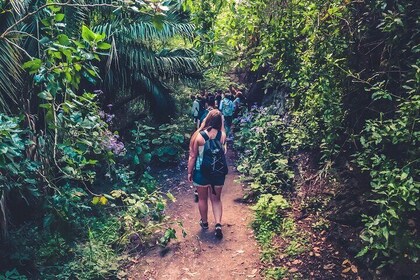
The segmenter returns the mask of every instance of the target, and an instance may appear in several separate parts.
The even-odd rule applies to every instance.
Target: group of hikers
[[[229,90],[225,92],[218,91],[214,94],[208,93],[204,91],[200,94],[196,96],[192,96],[193,101],[192,112],[197,129],[190,139],[188,166],[188,181],[192,182],[195,188],[200,216],[199,224],[203,230],[209,229],[208,216],[208,200],[210,197],[215,224],[215,236],[219,239],[223,239],[222,226],[222,208],[221,195],[225,179],[228,172],[228,168],[225,156],[227,149],[227,140],[233,140],[231,133],[232,120],[238,115],[244,101],[242,93],[233,86],[229,86]]]
[[[197,129],[198,129],[203,121],[207,115],[210,110],[216,109],[220,110],[224,118],[224,127],[226,131],[227,139],[232,141],[233,137],[231,133],[232,121],[239,113],[244,102],[244,97],[241,91],[237,89],[232,85],[230,85],[228,90],[224,92],[220,90],[216,91],[215,94],[203,91],[195,96],[191,96],[192,102],[193,100],[192,106],[191,113],[194,119]]]

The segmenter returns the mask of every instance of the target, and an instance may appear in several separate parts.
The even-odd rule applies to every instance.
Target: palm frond
[[[31,1],[25,0],[27,1],[19,0],[10,0],[10,5],[11,5],[14,12],[20,16],[24,14],[26,11],[28,6]]]
[[[67,33],[75,36],[79,35],[82,23],[87,21],[89,12],[89,8],[81,6],[74,6],[72,7],[68,7],[63,11],[65,12],[66,30]],[[90,1],[82,0],[73,0],[74,4],[89,4]]]
[[[154,117],[158,120],[163,121],[168,121],[170,117],[176,114],[176,108],[173,96],[171,96],[169,88],[163,85],[159,80],[155,80],[148,77],[142,74],[141,79],[143,84],[147,90],[151,108],[151,112],[154,113]]]
[[[194,33],[194,25],[189,23],[179,23],[167,21],[164,21],[161,29],[156,28],[156,26],[151,22],[144,21],[140,21],[132,24],[121,29],[121,35],[125,37],[122,38],[127,38],[138,40],[145,42],[159,40],[166,41],[175,36],[179,35],[187,39],[192,40]]]
[[[0,111],[9,113],[11,104],[17,104],[17,90],[22,85],[21,70],[20,66],[21,64],[21,56],[18,49],[12,44],[18,44],[18,41],[14,38],[5,38],[0,40]],[[7,29],[13,22],[13,15],[9,12],[4,14],[0,15],[0,32]]]

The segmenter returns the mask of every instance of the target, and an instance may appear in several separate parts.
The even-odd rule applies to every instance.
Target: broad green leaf
[[[39,59],[37,58],[30,61],[25,62],[22,66],[24,69],[28,70],[30,74],[33,74],[37,72],[41,66],[42,65],[42,61]]]
[[[94,198],[93,196],[92,203],[94,205],[95,205],[99,203],[100,199],[100,197],[96,196]]]
[[[146,153],[146,155],[145,153],[143,157],[145,161],[146,163],[147,161],[147,163],[151,161],[152,155],[150,153]]]
[[[137,154],[141,154],[143,150],[140,146],[137,146],[135,149]]]
[[[133,163],[136,165],[140,164],[140,160],[138,156],[139,155],[135,155],[133,158]]]
[[[45,91],[40,92],[38,95],[38,97],[42,98],[40,99],[49,100],[53,100],[53,97],[50,92],[45,90]]]
[[[96,37],[96,34],[87,27],[88,26],[83,25],[82,28],[82,37],[85,41],[90,42],[94,42]]]
[[[70,41],[68,36],[64,34],[61,34],[57,36],[57,38],[58,42],[62,45],[67,46],[70,44]]]
[[[56,13],[55,20],[58,21],[62,21],[64,19],[65,15],[61,13],[57,14]]]
[[[111,44],[105,42],[101,42],[100,43],[99,42],[97,46],[99,49],[106,50],[107,50],[111,48]]]

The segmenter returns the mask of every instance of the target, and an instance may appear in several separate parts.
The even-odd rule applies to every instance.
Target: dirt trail
[[[227,156],[230,171],[226,178],[225,184],[222,195],[223,209],[223,216],[222,220],[224,237],[222,240],[217,240],[214,235],[214,221],[210,205],[209,210],[209,230],[205,231],[201,229],[198,223],[199,215],[197,204],[193,201],[193,190],[190,183],[185,181],[178,182],[179,189],[175,191],[171,190],[177,199],[175,203],[169,204],[167,213],[173,220],[181,220],[188,235],[184,239],[178,231],[178,239],[171,242],[165,250],[157,247],[138,257],[138,263],[130,267],[130,279],[141,279],[156,280],[165,279],[169,280],[206,279],[222,279],[226,280],[233,279],[260,279],[259,272],[260,265],[258,248],[252,231],[249,225],[252,218],[252,213],[248,206],[243,204],[241,199],[243,195],[241,185],[235,181],[237,174],[233,165],[233,154],[230,150]],[[186,171],[178,170],[182,173]]]

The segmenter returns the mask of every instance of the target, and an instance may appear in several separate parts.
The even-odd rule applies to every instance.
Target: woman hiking
[[[188,173],[188,181],[192,182],[197,189],[198,193],[198,205],[201,218],[200,225],[203,229],[209,229],[208,218],[208,197],[210,197],[215,223],[215,236],[220,239],[223,237],[221,221],[222,215],[222,208],[221,195],[227,171],[226,161],[224,155],[226,151],[226,135],[224,131],[223,121],[223,117],[221,113],[217,108],[209,111],[206,117],[203,121],[199,129],[192,135],[189,148]],[[215,172],[209,173],[205,165],[208,153],[205,149],[209,149],[210,143],[216,143],[212,147],[216,146],[220,147],[220,152],[222,156],[218,170],[224,170],[219,173]],[[209,141],[207,145],[205,143]]]

